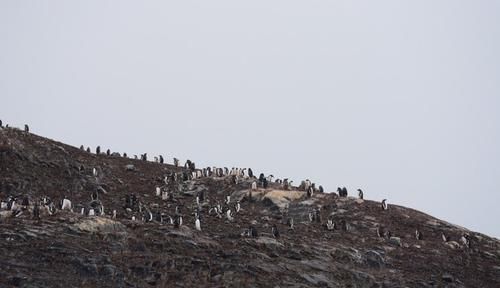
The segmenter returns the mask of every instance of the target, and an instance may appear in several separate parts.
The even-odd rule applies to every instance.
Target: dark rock
[[[365,255],[367,264],[371,267],[374,268],[380,269],[384,267],[385,265],[385,260],[383,256],[380,253],[373,250],[370,250],[365,253]]]
[[[444,281],[450,283],[454,282],[454,277],[450,274],[443,274],[442,279]]]

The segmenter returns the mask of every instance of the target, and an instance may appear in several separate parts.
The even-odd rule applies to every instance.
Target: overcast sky
[[[252,167],[254,171],[293,179],[296,183],[307,177],[333,192],[337,186],[347,186],[352,196],[357,188],[363,188],[366,197],[377,201],[387,197],[389,202],[415,208],[447,221],[500,238],[500,110],[500,1],[400,1],[122,1],[0,1],[0,119],[17,127],[29,122],[34,133],[77,146],[83,145],[132,154],[147,152],[150,156],[161,153],[171,162],[171,157],[194,160],[198,166]]]

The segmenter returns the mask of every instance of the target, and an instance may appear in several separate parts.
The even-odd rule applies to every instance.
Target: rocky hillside
[[[384,211],[379,202],[339,196],[334,193],[316,193],[311,197],[295,186],[286,190],[279,184],[273,182],[266,188],[251,189],[254,179],[246,177],[218,176],[183,179],[192,172],[182,167],[103,154],[92,153],[13,128],[0,128],[0,197],[3,203],[0,213],[0,287],[318,287],[500,287],[500,241],[445,222],[415,210],[391,204]],[[72,211],[60,209],[64,197],[71,201]],[[200,215],[201,232],[195,229],[195,211]],[[333,230],[326,229],[329,218],[336,225]],[[274,237],[272,230],[274,224],[280,233],[279,237]],[[94,208],[95,216],[81,215],[82,207],[85,215]],[[222,209],[220,216],[214,209],[219,202]],[[171,224],[170,218],[175,222],[181,217],[182,225]],[[422,239],[415,238],[415,230],[421,231]],[[35,204],[39,209],[39,218],[34,216]],[[226,209],[232,210],[232,219],[227,218]],[[229,205],[224,204],[227,195],[231,195]],[[251,225],[258,236],[248,232]],[[468,242],[460,241],[467,234]],[[237,202],[242,209],[236,213]],[[98,215],[102,206],[105,214]],[[293,219],[293,230],[288,224]],[[158,186],[161,195],[155,194]]]

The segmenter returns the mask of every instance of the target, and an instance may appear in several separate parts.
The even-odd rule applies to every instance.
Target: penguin
[[[131,218],[132,221],[135,221],[136,219],[135,215],[134,217],[133,215]]]
[[[91,200],[94,201],[98,200],[98,194],[97,190],[92,193],[91,194]]]
[[[216,211],[219,213],[223,213],[221,204],[218,202],[217,201]]]
[[[263,188],[266,189],[268,188],[268,183],[267,179],[264,179],[263,182]]]
[[[106,154],[108,156],[112,155],[111,154],[111,153],[110,149],[107,149]]]
[[[248,168],[248,174],[249,178],[253,178],[254,176],[253,172],[251,168]]]
[[[316,222],[321,223],[321,213],[320,208],[316,208],[314,212],[315,212],[314,219],[315,217]]]
[[[162,155],[161,156],[160,154],[159,159],[160,164],[163,164],[164,163],[164,159]]]
[[[159,197],[161,196],[161,188],[160,187],[156,187],[156,196]]]
[[[47,208],[49,215],[54,215],[56,212],[56,208],[54,204],[52,203],[50,203],[47,207]]]
[[[257,190],[257,182],[255,181],[254,180],[251,184],[251,190]]]
[[[307,196],[310,198],[313,196],[314,190],[312,186],[310,186],[307,190]]]
[[[83,206],[81,209],[81,215],[85,215],[85,209]]]
[[[84,151],[85,149],[83,145],[81,145],[80,148],[80,150]]]
[[[195,224],[195,226],[196,230],[201,231],[201,225],[200,220],[198,216],[199,215],[196,215]]]
[[[331,231],[335,229],[335,225],[332,219],[328,219],[326,225],[327,230]]]
[[[450,241],[450,237],[445,235],[444,232],[443,232],[441,236],[442,236],[442,238],[443,242],[447,242]]]
[[[318,188],[320,193],[324,193],[324,188],[320,185]]]
[[[311,210],[311,212],[309,212],[308,217],[309,217],[309,221],[312,222],[314,221],[314,214]]]
[[[238,200],[235,207],[236,214],[237,212],[238,214],[241,208],[240,202]]]
[[[178,215],[177,215],[174,220],[174,224],[173,222],[175,228],[180,228],[182,225],[182,216]]]
[[[278,229],[275,223],[272,227],[272,234],[274,238],[280,238],[280,234]]]
[[[384,233],[384,235],[386,239],[390,239],[392,236],[392,234],[390,230],[386,230]]]
[[[294,230],[294,221],[292,217],[290,217],[289,219],[288,217],[287,223],[289,227],[289,230]]]
[[[8,207],[10,211],[14,211],[18,209],[17,208],[16,201],[15,200],[11,200],[9,203],[9,206]]]
[[[229,221],[233,221],[235,219],[232,217],[232,213],[230,209],[229,208],[226,212],[226,216]]]
[[[152,222],[153,220],[153,215],[150,210],[146,208],[143,214],[143,221],[146,222]]]
[[[95,216],[95,210],[92,208],[90,208],[89,211],[88,216]]]
[[[382,238],[383,236],[383,232],[380,227],[377,227],[376,229],[377,237]]]
[[[358,193],[358,195],[359,199],[363,200],[364,199],[364,195],[362,190],[361,189],[357,189]]]
[[[200,198],[198,194],[196,197],[196,202],[197,206],[200,206]]]
[[[101,150],[100,146],[97,146],[96,149],[96,154],[99,155],[100,154],[100,150]]]
[[[98,172],[96,168],[93,168],[93,176],[96,177],[98,176]]]
[[[383,199],[381,204],[381,208],[384,210],[388,210],[388,206],[386,202],[387,199]]]
[[[87,153],[91,153],[91,151],[90,147],[87,147],[86,151]]]
[[[249,233],[248,233],[250,237],[253,237],[254,238],[259,236],[257,230],[254,226],[249,226],[249,230],[248,228]]]
[[[3,127],[2,123],[3,124],[1,119],[0,121],[0,127]]]
[[[423,236],[421,232],[417,229],[416,228],[415,234],[416,240],[420,240],[419,241],[423,239]]]
[[[29,127],[26,123],[24,126],[24,131],[27,133],[29,133]]]
[[[123,158],[128,158],[128,157],[127,153],[123,153]]]
[[[70,210],[71,212],[72,208],[72,204],[70,200],[65,197],[64,198],[62,202],[62,205],[61,210]]]
[[[344,187],[342,188],[343,196],[343,197],[347,197],[348,196],[348,192],[346,187]]]
[[[117,211],[115,210],[113,210],[112,217],[112,219],[116,219],[117,215]]]
[[[461,238],[460,239],[460,240],[464,246],[465,245],[468,248],[470,248],[470,236],[467,234],[463,234]]]
[[[227,195],[225,200],[225,204],[228,205],[230,204],[230,200],[231,196],[229,195]]]

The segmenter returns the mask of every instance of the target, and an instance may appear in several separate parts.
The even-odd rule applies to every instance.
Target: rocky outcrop
[[[0,197],[3,201],[9,196],[34,200],[47,195],[57,204],[66,195],[76,208],[90,202],[90,194],[97,191],[105,209],[106,215],[90,217],[67,211],[58,211],[52,215],[42,208],[40,221],[32,218],[32,205],[18,215],[6,210],[0,211],[0,287],[500,287],[500,242],[496,239],[448,223],[411,209],[394,205],[388,211],[382,211],[378,202],[318,193],[308,199],[302,191],[284,190],[273,182],[268,189],[259,188],[249,197],[252,180],[244,179],[235,184],[228,178],[203,178],[185,182],[172,190],[168,200],[155,195],[156,186],[166,190],[164,178],[170,172],[183,172],[183,168],[114,156],[91,154],[73,147],[15,129],[0,129]],[[218,203],[224,204],[225,195],[231,195],[231,203],[226,206],[233,210],[233,219],[208,211]],[[194,227],[195,195],[203,193],[206,198],[200,209],[201,232]],[[141,206],[125,209],[126,197],[134,194]],[[177,215],[183,216],[183,226],[175,227],[168,219]],[[465,232],[470,236],[470,247],[459,240]],[[326,219],[332,219],[336,229],[326,230]],[[259,236],[245,236],[251,224]],[[377,228],[389,230],[392,235],[377,235]],[[424,234],[422,241],[414,238],[415,228]],[[152,221],[142,220],[148,211],[155,215]],[[241,209],[237,214],[234,209],[235,201],[240,201]],[[312,221],[308,217],[313,210],[319,216]],[[271,233],[274,225],[280,232],[277,238]],[[450,237],[450,241],[442,242],[441,232]],[[295,219],[293,230],[287,223],[290,218]],[[93,176],[93,167],[98,170],[98,177]],[[112,215],[113,210],[117,211],[116,220]]]

